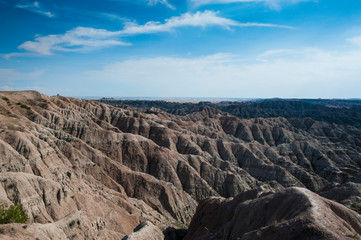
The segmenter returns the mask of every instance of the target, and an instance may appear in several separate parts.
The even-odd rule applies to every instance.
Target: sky
[[[47,95],[117,97],[269,98],[361,98],[361,0],[355,0],[153,0],[0,0],[0,91],[36,90]]]

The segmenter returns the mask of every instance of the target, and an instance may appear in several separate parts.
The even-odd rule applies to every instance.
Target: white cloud
[[[25,73],[17,71],[13,69],[0,69],[0,80],[3,81],[15,81],[24,80],[26,81],[35,80],[41,77],[46,72],[43,70],[38,70],[30,72]]]
[[[129,35],[149,34],[153,33],[168,32],[181,27],[200,27],[219,26],[228,29],[232,27],[288,27],[286,26],[264,23],[242,23],[226,18],[218,16],[216,12],[210,11],[203,11],[205,12],[187,13],[183,14],[183,15],[166,19],[164,23],[156,22],[152,21],[148,22],[143,25],[139,25],[133,22],[126,24],[123,30],[117,31],[110,31],[102,29],[79,27],[70,30],[63,34],[51,35],[36,37],[34,41],[27,41],[17,47],[31,53],[42,55],[50,55],[55,51],[62,51],[66,52],[75,51],[88,51],[113,46],[126,46],[131,44],[119,40],[120,37],[125,37]],[[23,53],[12,53],[3,55],[5,58],[9,58],[13,56],[18,56]]]
[[[50,18],[54,17],[54,14],[49,11],[46,10],[41,7],[39,2],[38,1],[34,1],[34,2],[26,4],[19,3],[14,7],[23,9],[40,14],[46,16]]]
[[[127,1],[138,4],[142,4],[146,3],[151,6],[158,5],[156,4],[161,4],[168,8],[172,9],[170,10],[175,10],[176,8],[175,6],[169,3],[169,0],[125,0],[126,1]],[[124,0],[111,0],[109,1],[123,2]]]
[[[148,4],[151,5],[155,5],[159,3],[164,5],[169,8],[173,10],[177,9],[176,8],[166,0],[148,0]]]
[[[125,42],[117,40],[117,33],[109,31],[102,29],[86,28],[82,27],[77,27],[63,34],[38,37],[35,38],[35,41],[29,41],[25,42],[18,47],[19,49],[23,49],[29,52],[36,53],[42,55],[50,55],[54,51],[65,51],[69,52],[74,51],[88,51],[102,48],[112,46],[120,45],[125,46],[130,44]]]
[[[15,53],[3,54],[1,56],[6,59],[9,59],[13,57],[28,56],[32,56],[33,54],[25,52],[20,52],[22,53],[18,52],[13,52]]]
[[[216,4],[221,4],[240,3],[262,3],[269,7],[273,9],[279,9],[284,5],[296,4],[301,2],[314,1],[318,1],[316,0],[189,0],[194,6],[199,7],[197,6]]]
[[[270,51],[247,59],[227,54],[219,54],[194,58],[185,58],[163,57],[135,59],[114,63],[95,71],[88,71],[84,79],[96,85],[98,81],[118,91],[110,93],[114,96],[126,96],[201,97],[289,97],[311,97],[316,98],[320,97],[327,98],[338,97],[342,98],[361,97],[359,89],[361,89],[361,48],[355,47],[348,51],[327,51],[316,48],[311,48],[296,50],[283,49]],[[126,86],[126,91],[122,91],[122,86]]]
[[[176,28],[183,27],[200,27],[219,26],[225,28],[230,29],[230,27],[275,27],[290,28],[282,25],[271,24],[265,23],[242,23],[235,21],[231,19],[225,18],[218,16],[216,12],[205,10],[207,11],[201,12],[197,12],[193,14],[189,13],[186,13],[178,17],[173,17],[169,19],[166,19],[164,23],[150,21],[143,25],[139,25],[135,23],[127,23],[124,30],[117,32],[122,35],[133,34],[142,34],[151,33],[166,32],[171,31]]]

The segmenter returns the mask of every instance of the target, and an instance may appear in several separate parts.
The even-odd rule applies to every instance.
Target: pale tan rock
[[[128,133],[124,134],[117,128],[102,120],[96,120],[98,103],[60,97],[50,98],[35,92],[9,92],[0,94],[3,99],[5,95],[9,102],[0,100],[0,200],[5,204],[20,203],[29,217],[27,228],[30,234],[40,239],[121,239],[139,225],[141,219],[148,219],[159,225],[163,230],[176,221],[189,222],[194,212],[197,203],[190,195],[178,189],[181,185],[175,170],[176,162],[169,165],[168,174],[160,171],[159,179],[146,173],[145,165],[134,162],[132,170],[123,163],[131,159],[146,160],[152,155],[162,157],[163,150],[146,138]],[[106,109],[102,114],[106,119],[111,110],[103,104]],[[171,181],[175,184],[165,182],[165,180]],[[128,199],[130,195],[134,200]]]
[[[20,202],[30,217],[28,236],[53,238],[57,235],[69,238],[120,239],[129,234],[143,221],[149,221],[162,231],[169,227],[189,224],[199,201],[209,197],[233,197],[248,190],[261,188],[274,189],[293,186],[306,187],[316,192],[331,184],[342,184],[348,181],[361,181],[357,145],[350,143],[359,141],[353,134],[347,142],[347,149],[340,149],[330,139],[343,139],[348,131],[355,131],[355,128],[336,127],[308,119],[298,120],[279,117],[270,118],[241,119],[210,107],[205,107],[184,116],[173,115],[154,109],[144,111],[130,107],[116,107],[97,102],[59,96],[49,97],[33,91],[18,92],[0,92],[0,200],[7,205]],[[81,227],[71,228],[68,221],[79,220]],[[6,230],[6,236],[11,237],[10,233]],[[324,136],[322,139],[314,136]],[[19,230],[18,234],[25,234]]]

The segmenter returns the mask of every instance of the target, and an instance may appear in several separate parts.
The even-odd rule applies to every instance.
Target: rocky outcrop
[[[250,191],[239,195],[232,199],[216,198],[210,198],[203,201],[199,204],[195,215],[190,225],[186,240],[190,239],[194,240],[207,239],[260,239],[264,240],[271,239],[348,239],[356,239],[360,237],[361,233],[361,216],[355,212],[339,204],[321,197],[304,188],[288,188],[274,193],[270,192],[259,195],[256,191]]]

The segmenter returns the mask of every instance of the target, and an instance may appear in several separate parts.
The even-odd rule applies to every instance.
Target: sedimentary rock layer
[[[328,121],[319,121],[311,118],[265,117],[257,118],[240,118],[211,106],[196,106],[194,111],[179,115],[164,112],[154,108],[146,110],[127,106],[112,106],[100,102],[57,96],[51,97],[32,91],[22,92],[0,92],[0,201],[4,204],[21,203],[29,216],[29,223],[20,228],[16,225],[5,225],[2,231],[9,237],[24,234],[30,238],[53,239],[55,235],[65,239],[120,239],[128,235],[132,238],[152,232],[160,238],[174,228],[186,227],[190,223],[199,201],[209,197],[233,197],[251,189],[279,189],[296,186],[324,193],[348,182],[360,182],[361,148],[360,131],[357,125],[340,124]]]

